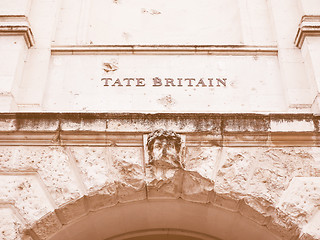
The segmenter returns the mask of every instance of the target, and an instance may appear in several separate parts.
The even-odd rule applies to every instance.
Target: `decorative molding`
[[[51,53],[54,55],[62,55],[64,54],[69,55],[92,54],[158,54],[173,55],[177,54],[196,55],[262,55],[266,55],[277,56],[278,52],[277,46],[261,46],[239,45],[64,45],[53,45],[51,48]]]
[[[166,169],[177,169],[183,167],[184,157],[182,153],[181,155],[184,143],[181,136],[173,131],[167,130],[159,129],[154,131],[148,135],[146,144],[145,146],[148,157],[147,158],[147,163],[148,167],[152,167]]]
[[[309,15],[305,15],[307,16],[303,16],[299,25],[299,28],[295,38],[295,45],[299,48],[301,48],[303,44],[306,37],[309,36],[315,36],[320,37],[320,15],[313,15],[315,16]]]
[[[28,20],[27,17],[23,16],[0,16],[0,35],[21,35],[23,36],[28,47],[29,48],[33,46],[34,46],[35,42],[34,41],[34,37]]]
[[[186,137],[185,143],[186,147],[207,146],[271,146],[275,144],[279,146],[320,146],[320,117],[312,114],[207,114],[172,113],[168,114],[108,113],[78,113],[16,113],[10,114],[0,113],[0,146],[15,146],[19,145],[30,146],[85,146],[142,147],[144,143],[143,136],[155,130],[153,127],[170,129]]]

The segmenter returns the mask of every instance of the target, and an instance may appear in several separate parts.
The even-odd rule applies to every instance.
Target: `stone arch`
[[[255,205],[250,204],[254,200],[262,201],[266,199],[255,199],[250,196],[245,196],[241,199],[235,199],[231,194],[223,195],[212,192],[212,201],[205,203],[199,203],[181,199],[148,199],[123,203],[114,203],[112,197],[97,193],[90,196],[84,196],[57,209],[53,212],[49,213],[30,227],[24,230],[24,237],[36,240],[41,239],[55,240],[60,239],[85,239],[90,236],[90,239],[109,239],[116,240],[153,233],[171,233],[180,232],[181,236],[191,236],[209,240],[224,239],[263,239],[267,240],[290,239],[314,239],[305,233],[299,237],[300,231],[298,225],[292,222],[289,215],[273,207],[271,202],[268,207],[269,213],[262,213]],[[122,224],[127,226],[134,225],[126,229],[118,226]],[[156,215],[160,214],[156,221],[152,222]],[[99,235],[93,236],[95,230]],[[113,230],[105,231],[108,227]]]
[[[207,211],[214,209],[224,210],[228,213],[236,213],[246,221],[250,221],[282,239],[293,239],[307,240],[318,239],[320,228],[319,193],[320,187],[319,168],[320,150],[318,145],[313,145],[313,133],[267,133],[267,127],[255,124],[259,119],[249,118],[241,125],[238,118],[224,119],[222,124],[219,119],[208,119],[207,115],[203,122],[216,121],[226,129],[219,133],[214,133],[210,125],[203,124],[203,130],[200,129],[199,118],[176,120],[172,119],[150,120],[149,125],[174,130],[185,137],[185,163],[179,167],[166,169],[165,174],[155,175],[150,171],[146,158],[144,136],[151,132],[151,128],[145,129],[146,120],[142,118],[133,120],[123,119],[108,120],[108,132],[97,127],[92,121],[79,120],[80,127],[73,128],[75,123],[70,124],[69,120],[39,120],[37,127],[19,123],[19,129],[12,133],[12,139],[4,146],[0,146],[0,196],[1,216],[7,216],[0,219],[1,234],[9,239],[20,239],[22,232],[23,238],[30,240],[49,239],[60,231],[95,213],[116,209],[121,206],[131,206],[148,202],[159,201],[164,204],[169,201],[177,201],[181,204],[187,203],[193,206],[206,206]],[[98,125],[106,126],[106,119],[99,119]],[[203,232],[196,229],[182,229],[186,231]],[[250,131],[242,130],[238,126],[249,127]],[[296,142],[296,137],[303,137],[302,146],[300,141]],[[29,134],[25,133],[29,128],[33,129]],[[141,128],[132,130],[132,125]],[[196,128],[189,129],[194,122]],[[179,229],[179,225],[170,227]],[[17,138],[19,145],[14,145]],[[150,226],[154,229],[160,226]],[[235,127],[235,134],[231,131]]]

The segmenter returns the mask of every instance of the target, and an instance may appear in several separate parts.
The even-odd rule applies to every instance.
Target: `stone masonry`
[[[60,229],[93,211],[112,207],[118,204],[153,199],[180,199],[197,204],[206,204],[237,212],[264,227],[282,239],[320,239],[319,211],[320,193],[320,174],[319,117],[311,114],[266,114],[104,114],[61,114],[57,113],[27,114],[0,114],[0,167],[1,215],[6,216],[1,219],[1,239],[47,239]],[[146,170],[146,135],[157,129],[171,129],[184,137],[184,168],[178,171],[173,170],[159,179]]]

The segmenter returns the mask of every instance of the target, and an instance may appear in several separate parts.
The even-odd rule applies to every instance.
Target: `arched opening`
[[[131,238],[127,238],[126,240],[201,240],[200,238],[188,237],[190,236],[173,235],[158,234],[156,235],[148,235],[135,237]]]
[[[219,240],[218,238],[214,238],[210,236],[203,234],[195,232],[187,231],[188,230],[170,229],[153,229],[144,231],[139,231],[123,234],[110,238],[110,240],[205,240]]]
[[[62,239],[75,240],[132,240],[142,240],[146,239],[151,240],[165,239],[186,240],[247,240],[253,239],[266,240],[278,240],[282,238],[276,236],[265,227],[260,225],[236,212],[234,212],[209,204],[192,203],[180,199],[178,200],[147,200],[122,204],[92,212],[71,223],[66,225],[58,232],[53,235],[49,240],[58,240]]]

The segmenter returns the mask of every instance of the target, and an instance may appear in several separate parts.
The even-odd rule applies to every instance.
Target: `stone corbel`
[[[32,47],[35,43],[34,41],[34,37],[28,20],[27,17],[23,16],[0,16],[0,36],[3,35],[21,35],[23,36],[28,47],[28,48]]]
[[[310,36],[315,36],[320,37],[320,15],[307,15],[303,16],[299,25],[299,27],[295,40],[295,45],[299,48],[301,48],[305,39],[305,37]]]

